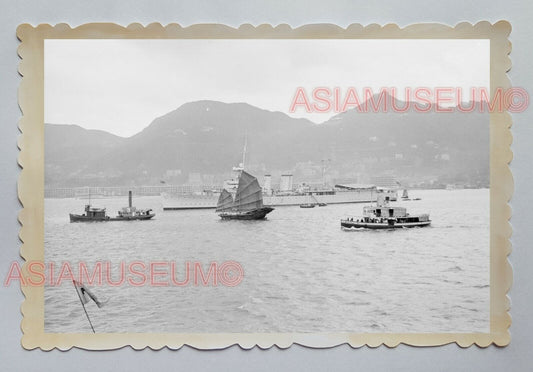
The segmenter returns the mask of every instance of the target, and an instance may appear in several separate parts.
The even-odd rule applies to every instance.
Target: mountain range
[[[153,120],[144,130],[128,138],[119,137],[104,131],[84,129],[76,125],[45,123],[45,183],[47,187],[100,186],[117,186],[191,182],[191,177],[206,183],[221,183],[233,166],[242,161],[243,146],[246,139],[246,168],[259,177],[266,173],[277,175],[290,171],[300,181],[321,179],[324,165],[328,177],[333,181],[362,182],[370,180],[372,176],[392,175],[410,183],[430,182],[455,182],[488,184],[489,154],[489,115],[483,112],[463,113],[455,111],[450,113],[420,113],[413,110],[403,113],[361,113],[354,109],[336,115],[322,124],[316,124],[306,119],[293,118],[283,113],[264,110],[245,103],[225,103],[214,101],[197,101],[184,104],[175,110]]]

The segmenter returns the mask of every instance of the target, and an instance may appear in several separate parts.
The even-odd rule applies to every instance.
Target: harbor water
[[[55,265],[56,274],[66,261],[75,269],[82,262],[91,270],[99,262],[110,262],[110,273],[115,282],[119,280],[122,264],[161,262],[157,271],[165,271],[165,263],[174,263],[178,279],[183,281],[186,263],[199,264],[207,274],[211,263],[237,262],[245,273],[238,285],[195,285],[192,280],[186,285],[133,285],[127,281],[116,286],[108,282],[88,286],[105,305],[99,309],[91,300],[85,305],[96,332],[166,332],[170,333],[241,332],[346,332],[369,333],[396,332],[408,333],[421,332],[489,332],[490,309],[489,189],[477,190],[410,190],[410,196],[422,200],[402,201],[392,204],[406,206],[408,213],[430,213],[432,226],[423,228],[384,230],[340,230],[340,218],[361,215],[364,204],[341,204],[305,209],[294,207],[277,207],[264,221],[222,221],[213,210],[162,211],[161,197],[134,197],[133,204],[139,208],[153,208],[156,214],[153,220],[81,223],[70,223],[68,213],[81,213],[87,200],[75,199],[45,199],[45,263]],[[65,279],[60,285],[45,284],[45,332],[92,332],[72,282]],[[128,203],[126,198],[91,200],[94,207],[106,207],[111,216]],[[161,274],[156,280],[163,282],[168,278]]]

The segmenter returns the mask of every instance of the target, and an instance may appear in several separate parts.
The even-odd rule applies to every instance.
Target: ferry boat
[[[124,207],[118,213],[116,217],[111,217],[107,215],[106,208],[97,208],[93,207],[89,204],[85,205],[84,214],[69,214],[70,222],[95,222],[116,221],[139,220],[149,220],[155,216],[151,209],[138,209],[132,205],[132,193],[130,190],[128,199],[129,203],[128,207]]]
[[[400,228],[423,227],[431,225],[429,214],[424,214],[412,215],[407,212],[405,207],[391,206],[389,204],[390,198],[380,193],[378,195],[376,205],[363,207],[363,216],[357,217],[349,217],[341,220],[341,228],[346,229],[358,228],[367,229],[387,229]]]

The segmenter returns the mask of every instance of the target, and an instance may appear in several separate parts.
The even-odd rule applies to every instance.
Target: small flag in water
[[[89,299],[93,300],[100,309],[104,304],[105,303],[100,302],[94,294],[90,291],[81,283],[75,280],[73,280],[74,285],[83,304],[87,304],[88,303]]]

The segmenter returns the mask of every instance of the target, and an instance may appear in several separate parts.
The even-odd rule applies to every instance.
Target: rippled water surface
[[[423,200],[394,203],[406,206],[410,213],[431,213],[432,227],[378,231],[357,230],[347,231],[340,230],[340,219],[347,215],[360,215],[363,204],[331,205],[319,208],[278,207],[263,221],[221,221],[213,210],[179,211],[162,211],[160,197],[140,197],[133,200],[139,208],[152,207],[157,214],[154,220],[141,222],[69,223],[68,212],[82,213],[85,200],[48,198],[45,202],[45,261],[56,264],[56,274],[63,262],[70,262],[75,269],[81,260],[92,270],[96,262],[112,262],[111,275],[114,281],[120,278],[120,262],[176,262],[177,279],[184,280],[185,262],[200,262],[207,272],[210,262],[238,261],[244,270],[244,278],[237,287],[192,285],[174,286],[91,285],[93,292],[107,304],[99,309],[92,302],[86,305],[96,332],[440,332],[489,332],[489,190],[412,190],[409,195]],[[66,279],[60,286],[45,286],[45,331],[50,332],[92,332],[71,282]],[[106,206],[111,216],[128,201],[124,198],[93,200],[93,206]]]

